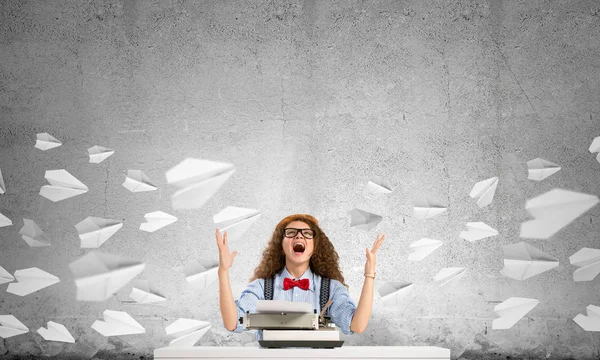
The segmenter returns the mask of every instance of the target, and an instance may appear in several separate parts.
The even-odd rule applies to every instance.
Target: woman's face
[[[288,261],[295,263],[303,263],[309,261],[314,249],[314,238],[315,230],[311,229],[309,225],[301,221],[292,221],[285,227],[284,234],[282,241],[282,247]],[[296,231],[288,229],[301,229],[306,233],[312,230],[313,238],[311,239],[306,238],[302,231],[298,231],[294,236],[290,236]]]

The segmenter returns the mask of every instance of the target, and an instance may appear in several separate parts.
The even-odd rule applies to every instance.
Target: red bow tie
[[[288,290],[296,286],[304,290],[308,290],[309,288],[309,279],[301,279],[297,281],[287,277],[285,278],[284,279],[283,286],[284,290]]]

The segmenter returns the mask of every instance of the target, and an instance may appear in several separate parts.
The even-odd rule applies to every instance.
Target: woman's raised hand
[[[372,249],[366,248],[366,254],[365,273],[370,274],[374,274],[376,266],[376,254],[379,248],[385,239],[386,235],[384,234],[378,234],[378,235],[375,241]]]
[[[219,270],[228,270],[232,266],[234,258],[237,254],[237,250],[230,254],[227,242],[227,234],[226,230],[222,236],[218,228],[216,230],[216,240],[219,250]]]

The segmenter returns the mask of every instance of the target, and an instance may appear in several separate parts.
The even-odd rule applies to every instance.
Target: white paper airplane
[[[58,140],[52,136],[47,133],[38,133],[37,136],[35,147],[41,150],[45,151],[62,145],[62,143]]]
[[[481,181],[475,184],[471,191],[469,195],[472,198],[477,198],[477,205],[482,208],[488,205],[492,202],[498,184],[499,178],[497,177],[494,177]]]
[[[0,284],[8,283],[14,281],[15,279],[8,271],[1,266],[0,267]]]
[[[135,280],[133,284],[133,288],[131,294],[128,296],[137,303],[152,303],[164,301],[167,299],[158,292],[155,288],[151,286],[149,280]]]
[[[0,213],[0,227],[3,227],[12,225],[12,221],[7,217]]]
[[[96,145],[88,149],[89,161],[89,163],[100,163],[109,157],[114,154],[114,150],[100,146]]]
[[[464,275],[467,269],[463,267],[450,267],[448,268],[444,268],[437,273],[433,280],[440,283],[440,286],[452,285],[456,285]]]
[[[540,250],[525,242],[519,242],[519,243],[508,245],[503,248],[504,254],[504,268],[499,272],[503,275],[518,280],[523,280],[551,269],[559,265],[558,259]]]
[[[414,205],[413,212],[413,216],[418,219],[422,219],[422,220],[434,217],[446,211],[446,207],[430,202],[427,198],[422,198],[424,199],[417,200]]]
[[[45,172],[45,179],[52,185],[45,185],[41,187],[39,195],[40,195],[54,202],[60,201],[71,197],[85,193],[89,190],[86,186],[64,169],[57,170],[49,170]]]
[[[0,338],[8,338],[29,332],[29,329],[15,317],[12,315],[0,315]]]
[[[24,296],[60,282],[59,278],[36,267],[24,269],[15,271],[14,276],[17,282],[9,283],[8,287],[6,291],[19,296]]]
[[[41,327],[36,331],[46,340],[49,341],[54,341],[70,343],[75,343],[75,340],[65,326],[61,324],[51,321],[47,321],[47,328]]]
[[[123,224],[116,220],[107,219],[90,216],[77,224],[75,226],[78,232],[81,243],[80,248],[98,248],[119,230]]]
[[[232,164],[192,158],[186,158],[180,163],[166,172],[166,179],[168,184],[174,185],[180,188],[172,197],[172,205],[173,209],[196,209],[202,207],[221,187],[235,171],[234,165]]]
[[[150,181],[149,177],[144,174],[141,170],[128,170],[125,181],[122,185],[130,191],[135,193],[136,192],[145,192],[157,190],[157,187]]]
[[[144,270],[145,266],[143,262],[120,256],[98,252],[91,252],[76,260],[70,263],[69,267],[74,275],[77,289],[76,300],[83,301],[103,301],[108,299]]]
[[[106,337],[111,336],[116,336],[145,333],[145,329],[127,313],[123,311],[105,310],[103,313],[104,322],[98,320],[93,323],[91,327]]]
[[[390,184],[388,180],[380,176],[372,176],[370,180],[367,184],[366,188],[370,193],[377,194],[383,194],[392,192],[391,184]]]
[[[536,158],[527,162],[528,168],[528,179],[532,180],[541,181],[562,169],[560,166],[554,163],[540,158]]]
[[[35,247],[50,246],[50,240],[44,233],[37,225],[33,220],[27,219],[23,219],[25,225],[20,229],[19,233],[22,237],[27,243],[31,247]]]
[[[261,215],[259,210],[250,209],[228,206],[227,207],[214,216],[213,219],[221,234],[227,231],[228,237],[228,241],[232,241],[240,238]]]
[[[413,285],[412,283],[404,282],[388,282],[381,286],[378,291],[383,300],[384,306],[394,306],[400,304],[401,299],[412,289]]]
[[[217,280],[218,276],[217,272],[219,263],[216,261],[208,259],[192,259],[187,261],[184,267],[183,271],[186,277],[186,279],[195,289],[203,289],[209,286]]]
[[[409,254],[408,261],[420,261],[430,254],[438,248],[442,246],[443,242],[438,240],[424,238],[410,244],[410,248],[412,249],[412,253]]]
[[[586,331],[591,332],[600,332],[600,307],[598,306],[590,305],[586,307],[587,315],[578,314],[573,320],[581,327]]]
[[[466,224],[467,227],[467,231],[462,231],[459,236],[461,238],[470,242],[472,242],[486,238],[498,235],[498,231],[497,231],[486,224],[482,222],[470,222]]]
[[[500,317],[492,321],[492,329],[509,329],[514,325],[530,311],[539,304],[539,301],[535,299],[512,297],[494,307],[494,312]]]
[[[594,206],[600,201],[597,196],[591,195],[560,189],[554,189],[527,201],[525,207],[529,214],[536,219],[527,221],[521,223],[520,237],[524,238],[545,239],[550,237]]]
[[[178,220],[177,217],[171,215],[160,211],[156,211],[154,212],[145,214],[146,223],[141,223],[139,229],[148,232],[153,232],[166,226],[173,223]]]
[[[599,136],[595,138],[589,148],[589,151],[592,153],[598,152],[597,158],[596,158],[599,163],[600,161],[600,136]]]
[[[200,338],[209,330],[211,326],[209,322],[183,318],[179,318],[174,322],[166,327],[165,330],[167,335],[173,335],[179,337],[169,343],[169,347],[193,347]]]
[[[583,248],[571,256],[569,258],[571,264],[580,267],[573,273],[574,280],[575,282],[584,281],[592,281],[600,272],[600,249],[587,248]]]
[[[5,194],[6,191],[6,187],[4,182],[1,170],[0,168],[0,194]]]
[[[358,209],[357,208],[348,212],[351,218],[350,227],[354,227],[360,230],[365,231],[369,231],[378,225],[382,221],[383,217],[379,215]]]

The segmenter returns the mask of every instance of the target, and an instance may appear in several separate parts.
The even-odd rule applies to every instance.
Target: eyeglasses
[[[284,228],[284,233],[285,237],[290,238],[291,238],[295,237],[298,233],[300,231],[303,237],[307,239],[311,239],[315,236],[315,231],[311,229],[302,229],[290,228],[286,228],[285,230]]]

